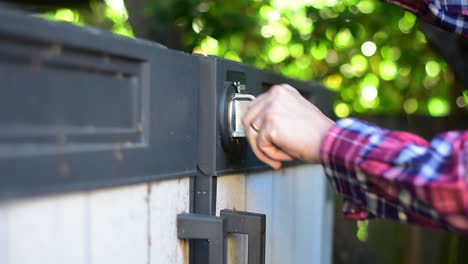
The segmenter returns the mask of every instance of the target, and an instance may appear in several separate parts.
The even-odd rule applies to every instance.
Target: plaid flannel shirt
[[[352,118],[347,118],[338,121],[327,134],[322,143],[320,156],[325,172],[335,191],[343,195],[345,202],[343,209],[344,214],[349,218],[357,220],[375,217],[386,218],[419,225],[443,228],[460,232],[468,233],[468,131],[453,131],[440,134],[430,142],[408,132],[386,130],[374,125]]]
[[[323,140],[321,148],[321,162],[334,190],[344,196],[343,214],[348,218],[358,220],[376,217],[386,218],[426,226],[443,228],[468,234],[468,131],[454,131],[441,134],[429,142],[411,133],[386,130],[356,119],[347,118],[338,121]],[[397,5],[414,13],[423,20],[468,37],[468,0],[383,0]]]
[[[384,0],[385,1],[397,5],[414,13],[420,18],[428,22],[436,25],[449,31],[455,32],[464,36],[468,36],[468,0]]]

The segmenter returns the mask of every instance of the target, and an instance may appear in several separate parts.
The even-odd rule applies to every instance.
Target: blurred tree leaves
[[[370,112],[417,113],[438,116],[446,115],[457,108],[456,101],[458,96],[451,91],[454,82],[452,74],[447,65],[430,47],[423,33],[419,30],[415,16],[397,7],[374,0],[312,0],[290,1],[283,0],[265,1],[250,1],[176,0],[148,1],[144,4],[142,13],[150,23],[152,30],[143,36],[181,50],[215,55],[243,62],[305,80],[318,79],[340,95],[335,108],[337,115],[342,117],[355,113]],[[179,35],[179,43],[166,43],[163,38],[157,39],[158,33],[169,28]]]
[[[82,3],[79,7],[74,6],[70,6],[66,3],[50,0],[42,0],[45,2],[57,2],[53,5],[49,5],[46,10],[48,10],[40,15],[45,18],[50,19],[70,22],[81,26],[88,25],[112,31],[115,33],[130,37],[134,36],[132,29],[128,22],[128,14],[124,4],[123,0],[84,0],[76,1]]]
[[[242,62],[304,80],[319,80],[339,95],[335,108],[336,114],[340,117],[363,112],[422,114],[441,116],[465,109],[466,104],[463,96],[453,89],[454,77],[447,64],[431,49],[425,36],[420,30],[415,16],[395,6],[375,0],[274,0],[270,1],[256,0],[223,1],[205,0],[132,0],[125,3],[130,17],[127,22],[125,15],[115,21],[98,7],[94,8],[95,22],[81,11],[84,23],[104,26],[118,32],[117,24],[131,32],[130,23],[136,36],[157,41],[169,47],[181,50],[215,55]],[[108,0],[100,3],[105,6],[122,0]],[[105,25],[103,21],[110,21],[114,26]],[[104,13],[106,19],[99,22]]]

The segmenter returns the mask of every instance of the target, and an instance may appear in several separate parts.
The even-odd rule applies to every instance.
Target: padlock
[[[232,138],[238,138],[245,137],[244,127],[242,123],[242,119],[244,115],[247,111],[249,107],[249,104],[256,98],[252,95],[248,94],[234,93],[228,106],[228,117],[229,127],[230,133]]]

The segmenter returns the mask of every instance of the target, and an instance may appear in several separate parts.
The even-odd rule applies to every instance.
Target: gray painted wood
[[[0,78],[2,82],[0,93],[0,178],[0,199],[5,199],[46,194],[88,190],[106,187],[147,182],[151,180],[193,176],[197,173],[197,94],[199,82],[199,64],[196,56],[165,48],[156,43],[121,37],[91,28],[82,28],[66,23],[53,22],[8,9],[0,6],[0,54]]]

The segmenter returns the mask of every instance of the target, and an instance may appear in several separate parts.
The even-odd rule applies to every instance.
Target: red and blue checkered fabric
[[[321,148],[321,159],[325,172],[335,191],[343,195],[346,202],[343,211],[348,218],[355,219],[363,219],[377,217],[392,219],[403,222],[452,230],[464,233],[468,232],[468,131],[451,131],[440,134],[429,142],[411,133],[387,130],[351,117],[338,121],[323,140]]]
[[[424,20],[441,27],[449,31],[455,32],[464,36],[468,36],[468,0],[383,0],[385,1],[397,5],[414,13],[419,17]]]

